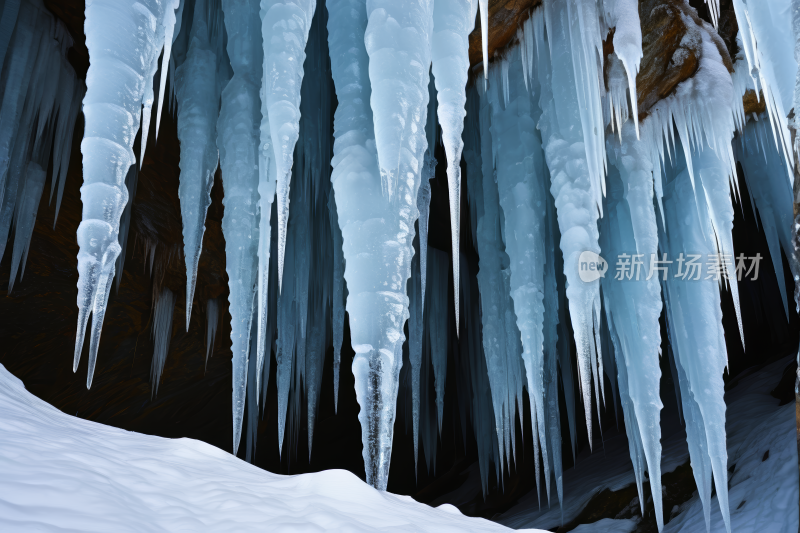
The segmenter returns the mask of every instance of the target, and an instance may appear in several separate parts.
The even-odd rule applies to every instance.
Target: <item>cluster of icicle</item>
[[[265,402],[272,353],[276,362],[279,444],[298,432],[305,398],[310,454],[326,347],[333,345],[334,399],[338,392],[345,309],[349,319],[367,482],[380,489],[387,487],[398,393],[409,408],[416,461],[420,439],[430,469],[441,429],[447,375],[456,375],[462,423],[468,410],[478,445],[482,486],[487,489],[490,462],[499,480],[516,458],[515,419],[522,411],[523,388],[528,391],[538,487],[542,478],[549,503],[551,480],[563,500],[558,380],[563,387],[573,453],[576,437],[570,334],[577,349],[578,395],[583,402],[590,445],[593,414],[606,403],[606,377],[622,407],[639,494],[647,471],[659,528],[663,527],[660,473],[660,315],[664,312],[695,478],[709,524],[712,480],[729,531],[723,377],[727,355],[721,321],[720,290],[730,290],[741,328],[737,283],[658,276],[627,283],[610,275],[586,283],[580,279],[578,258],[585,250],[607,256],[643,254],[643,273],[657,267],[652,258],[690,253],[734,255],[731,232],[740,161],[778,273],[781,248],[790,256],[790,151],[786,111],[792,107],[797,67],[789,0],[749,9],[746,0],[734,0],[744,54],[731,74],[724,65],[719,38],[712,25],[686,20],[699,47],[699,69],[639,122],[635,81],[643,51],[636,0],[545,0],[522,25],[514,43],[488,65],[488,4],[487,0],[171,0],[93,0],[86,9],[86,38],[91,60],[84,103],[84,212],[79,231],[77,368],[89,315],[93,315],[87,385],[91,384],[105,308],[129,222],[128,199],[136,183],[134,140],[142,123],[141,162],[157,95],[156,136],[168,76],[181,140],[180,194],[187,278],[186,323],[188,328],[213,175],[221,168],[233,359],[233,450],[238,449],[247,403],[247,456],[253,457],[259,407]],[[4,68],[0,155],[4,222],[9,197],[17,229],[24,231],[38,200],[49,147],[36,149],[43,129],[52,128],[61,188],[69,142],[63,121],[75,110],[79,86],[62,102],[32,79],[51,60],[29,59],[18,40],[60,39],[60,62],[68,39],[58,24],[46,35],[19,18]],[[451,254],[428,246],[428,217],[437,141],[442,140],[450,206]],[[158,346],[153,369],[155,390],[166,358],[175,296],[166,292],[157,300],[153,331]],[[460,249],[462,165],[465,170],[472,246],[480,258],[477,276]],[[484,58],[482,78],[468,88],[468,43],[479,9]],[[34,145],[18,151],[5,120],[39,120]],[[765,95],[768,114],[745,118],[740,98],[748,88]],[[216,300],[207,302],[207,344],[212,347],[221,308]],[[459,370],[447,371],[451,326],[458,338]],[[604,59],[603,40],[614,28],[614,53]],[[450,315],[449,276],[453,278],[454,315]],[[21,61],[19,83],[9,62]],[[715,22],[719,4],[708,2]]]
[[[9,283],[10,292],[18,275],[23,275],[38,208],[47,177],[47,169],[52,167],[50,201],[56,193],[55,220],[58,215],[70,160],[73,132],[85,90],[83,82],[78,79],[67,59],[67,51],[74,43],[66,27],[45,9],[40,0],[7,0],[0,13],[0,259],[4,254],[13,226],[14,236]]]

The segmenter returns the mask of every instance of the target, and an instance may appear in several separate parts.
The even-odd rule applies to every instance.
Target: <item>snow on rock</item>
[[[407,497],[374,490],[349,472],[336,470],[293,476],[276,475],[253,466],[213,446],[191,439],[168,439],[130,432],[66,415],[26,391],[22,383],[0,366],[0,488],[0,528],[4,531],[58,531],[71,530],[88,532],[181,531],[262,531],[266,523],[273,532],[295,532],[299,530],[370,532],[497,532],[510,530],[485,519],[464,517],[453,508],[434,509]]]

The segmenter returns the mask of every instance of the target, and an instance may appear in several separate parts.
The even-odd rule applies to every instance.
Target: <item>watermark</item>
[[[614,279],[620,281],[634,281],[656,279],[666,280],[670,277],[688,281],[712,280],[717,281],[735,279],[739,281],[746,279],[753,281],[758,280],[760,263],[763,258],[759,252],[754,256],[747,256],[740,254],[734,258],[732,254],[715,253],[705,255],[680,253],[677,258],[670,259],[667,254],[650,254],[649,258],[644,254],[633,254],[621,253],[616,257]],[[579,276],[582,281],[591,282],[605,276],[609,264],[595,252],[585,251],[579,256]]]
[[[591,251],[585,251],[580,254],[579,261],[579,277],[584,282],[592,282],[602,277],[604,277],[608,269],[608,263],[599,255]]]

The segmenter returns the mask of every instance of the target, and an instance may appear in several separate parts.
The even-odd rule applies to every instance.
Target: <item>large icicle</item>
[[[222,0],[222,6],[228,38],[227,49],[233,71],[233,77],[222,92],[222,106],[217,126],[217,141],[225,193],[223,203],[225,207],[222,228],[226,243],[226,269],[229,280],[229,310],[231,317],[232,363],[233,367],[232,377],[233,453],[238,450],[244,413],[251,325],[256,283],[259,230],[257,214],[258,204],[258,157],[260,114],[259,86],[262,54],[260,25],[258,15],[258,0]]]
[[[660,412],[662,405],[659,395],[660,376],[659,355],[661,342],[659,321],[662,305],[658,266],[666,267],[658,255],[658,231],[653,199],[653,183],[652,164],[644,143],[638,141],[635,125],[630,120],[623,124],[619,141],[611,137],[608,142],[609,159],[613,166],[609,168],[608,193],[602,227],[601,247],[608,260],[617,261],[626,253],[630,262],[642,264],[639,268],[633,267],[628,275],[618,276],[609,274],[602,279],[605,308],[609,326],[615,331],[616,355],[619,362],[619,375],[625,377],[626,387],[623,408],[626,419],[626,429],[640,431],[638,436],[629,436],[632,446],[641,447],[646,459],[657,524],[660,531],[663,527],[660,472],[661,450]],[[641,483],[642,472],[636,469],[641,458],[632,456],[638,479]],[[633,409],[631,413],[626,402],[631,402]],[[636,423],[628,420],[635,415]]]
[[[668,276],[664,286],[671,345],[676,358],[680,380],[681,396],[694,475],[709,526],[711,481],[712,471],[718,499],[726,529],[730,532],[730,514],[728,504],[728,481],[723,372],[727,365],[727,349],[722,323],[719,284],[701,262],[697,274],[687,263],[680,264],[683,276]],[[718,253],[709,205],[705,187],[692,187],[686,159],[677,151],[674,164],[667,166],[664,199],[665,229],[661,231],[660,249],[675,261],[679,258],[688,259],[684,254],[686,249],[705,258]],[[715,172],[705,173],[704,169],[714,169],[708,163],[709,158],[715,158],[713,151],[706,147],[703,151],[692,150],[690,156],[705,186],[706,179],[715,177]],[[719,194],[712,188],[708,194]]]
[[[461,155],[463,148],[462,133],[465,114],[466,86],[469,69],[469,45],[468,38],[474,27],[478,4],[478,0],[437,0],[434,4],[434,28],[431,40],[431,52],[432,66],[438,97],[438,115],[442,130],[442,137],[447,157],[447,170],[450,212],[456,328],[457,336],[459,325],[459,267],[461,184]]]
[[[596,153],[597,134],[602,136],[603,122],[593,125],[595,108],[587,108],[578,95],[582,91],[576,88],[576,74],[585,65],[572,63],[578,60],[575,50],[585,59],[581,42],[570,44],[580,33],[579,23],[584,17],[571,16],[574,0],[567,2],[555,2],[548,0],[544,3],[550,53],[547,52],[540,33],[536,35],[539,79],[542,87],[539,102],[543,112],[538,124],[541,133],[551,180],[550,192],[555,199],[567,285],[566,291],[577,350],[579,384],[583,399],[590,445],[592,440],[591,390],[597,367],[593,330],[594,316],[600,316],[599,281],[583,282],[578,272],[580,254],[588,250],[599,254],[597,222],[599,205],[602,195],[601,185],[605,150],[600,154]],[[588,76],[587,81],[592,87],[591,93],[597,93],[592,76]],[[536,10],[531,17],[542,17],[541,10]],[[586,113],[590,114],[588,123],[582,118]],[[591,136],[587,139],[587,127]]]
[[[180,165],[181,169],[179,191],[184,243],[184,256],[186,267],[186,331],[189,327],[205,226],[206,213],[211,202],[210,194],[219,155],[216,144],[216,129],[219,110],[219,97],[217,79],[217,51],[212,44],[216,44],[217,39],[213,32],[222,30],[212,27],[206,0],[198,0],[195,5],[188,52],[182,65],[178,67],[174,78],[178,103],[178,136],[181,148]]]
[[[357,398],[361,407],[360,418],[367,482],[385,491],[388,479],[399,372],[402,363],[403,325],[408,316],[408,299],[405,293],[410,270],[414,223],[418,214],[416,203],[423,157],[427,144],[424,131],[428,93],[432,7],[430,1],[416,1],[408,5],[387,0],[370,2],[368,11],[364,1],[335,0],[328,3],[330,55],[339,104],[335,117],[334,172],[332,178],[343,237],[348,291],[347,308],[350,318],[352,344],[356,353],[353,365]]]
[[[505,60],[510,65],[502,88],[509,98],[499,97],[498,76],[491,76],[488,94],[492,109],[492,146],[497,151],[496,166],[499,203],[503,210],[505,243],[510,262],[510,292],[523,347],[522,358],[525,364],[528,391],[530,396],[534,445],[540,445],[548,496],[550,479],[544,398],[544,366],[543,351],[545,244],[546,186],[548,179],[541,139],[535,125],[541,112],[536,104],[539,94],[538,84],[526,86],[522,67],[521,46],[510,51]],[[539,454],[535,458],[537,472],[539,472]]]
[[[279,233],[278,264],[279,286],[282,287],[283,271],[289,208],[289,190],[294,150],[299,134],[300,101],[306,45],[317,0],[261,0],[261,13],[264,53],[264,82],[262,96],[266,101],[277,175],[278,229]]]
[[[85,124],[82,144],[84,184],[81,189],[83,208],[82,221],[77,232],[79,246],[78,267],[79,274],[77,303],[79,310],[73,370],[77,370],[89,316],[93,315],[89,355],[88,388],[91,384],[108,297],[120,248],[118,237],[120,217],[129,196],[124,182],[130,166],[136,162],[131,148],[139,126],[140,108],[146,87],[153,87],[149,66],[156,62],[163,45],[163,22],[167,5],[156,0],[95,0],[86,6],[85,34],[91,61],[87,75],[87,91],[83,103]]]

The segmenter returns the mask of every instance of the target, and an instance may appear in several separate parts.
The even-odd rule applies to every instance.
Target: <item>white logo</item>
[[[608,263],[599,255],[591,251],[585,251],[580,254],[578,269],[580,279],[584,282],[592,282],[602,277],[604,277],[608,269]]]

